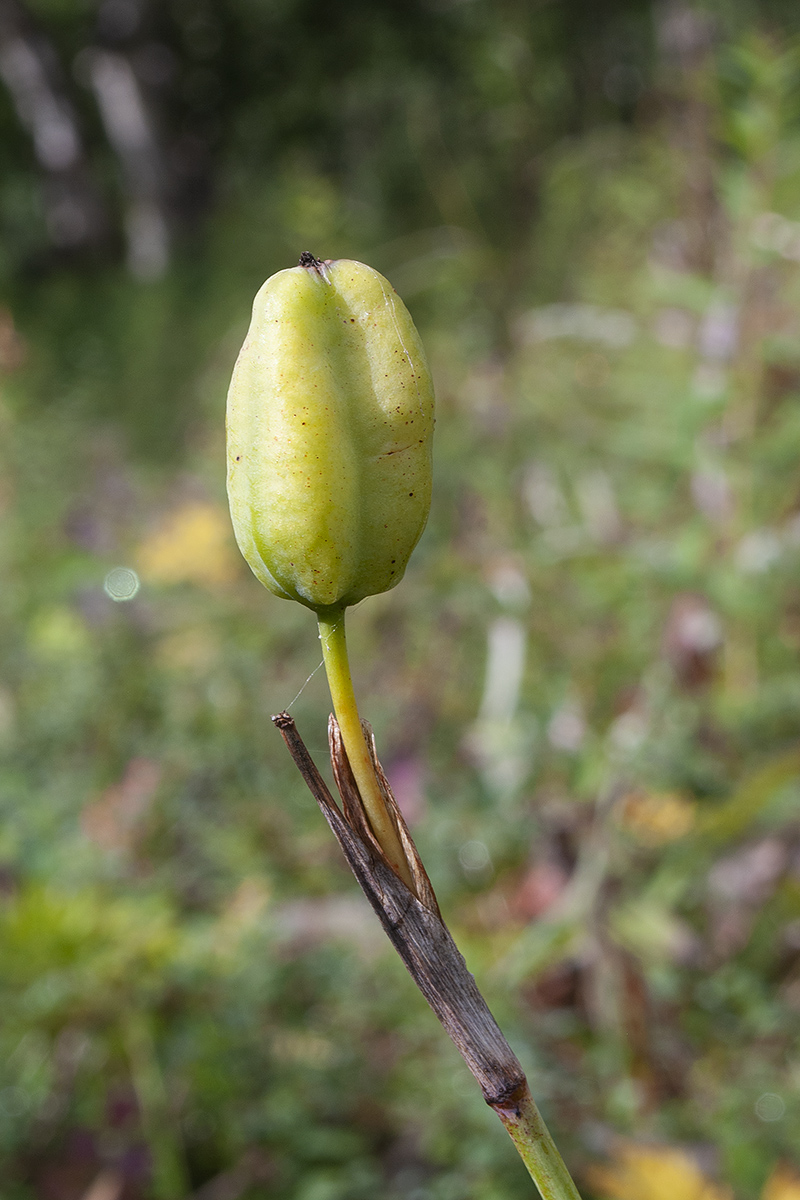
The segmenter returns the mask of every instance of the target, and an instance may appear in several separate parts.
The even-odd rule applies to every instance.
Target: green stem
[[[350,671],[345,636],[345,612],[342,607],[318,613],[319,627],[325,665],[334,711],[347,755],[371,828],[391,865],[411,890],[415,892],[413,880],[396,828],[387,810],[378,782],[360,722]]]
[[[526,1083],[514,1103],[505,1106],[493,1105],[544,1200],[581,1200],[579,1193],[544,1122]]]

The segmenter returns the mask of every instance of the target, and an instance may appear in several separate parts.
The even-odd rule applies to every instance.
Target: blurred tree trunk
[[[667,98],[667,134],[676,152],[676,156],[684,165],[680,208],[684,225],[682,254],[686,268],[706,276],[713,275],[719,250],[721,217],[715,175],[717,156],[713,132],[714,109],[709,93],[709,78],[713,54],[718,38],[712,18],[680,0],[669,0],[656,8],[656,25],[663,85]]]
[[[159,146],[137,77],[129,60],[124,54],[105,50],[92,51],[89,63],[89,77],[108,139],[121,165],[126,197],[124,220],[128,267],[133,275],[143,280],[159,278],[169,263],[169,231],[166,211],[164,174]]]
[[[35,157],[40,170],[45,219],[50,240],[58,250],[79,251],[101,245],[107,238],[109,226],[104,206],[90,178],[83,139],[77,115],[68,97],[64,79],[54,48],[38,28],[21,0],[0,0],[0,77],[8,90],[19,121],[31,138]]]
[[[144,0],[121,7],[108,0],[104,0],[99,6],[97,28],[99,45],[86,50],[86,80],[94,95],[108,141],[120,165],[125,199],[124,223],[128,268],[135,277],[145,280],[159,278],[168,266],[170,254],[170,235],[167,198],[170,191],[166,157],[163,152],[157,128],[141,82],[134,67],[133,56],[145,23],[146,5]]]

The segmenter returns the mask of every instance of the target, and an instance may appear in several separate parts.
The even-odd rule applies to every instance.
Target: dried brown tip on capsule
[[[309,251],[304,251],[300,257],[298,265],[309,271],[314,270],[318,275],[322,279],[330,283],[330,278],[328,268],[331,264],[331,260],[320,260]]]

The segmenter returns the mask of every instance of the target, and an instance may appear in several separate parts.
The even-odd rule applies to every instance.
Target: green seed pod
[[[322,263],[306,252],[297,267],[278,272],[263,285],[255,299],[251,324],[234,370],[227,401],[228,493],[237,543],[255,575],[275,594],[298,601],[317,611],[349,605],[393,587],[400,579],[427,520],[431,488],[431,447],[434,419],[433,387],[421,342],[408,311],[387,280],[369,266],[348,259]]]

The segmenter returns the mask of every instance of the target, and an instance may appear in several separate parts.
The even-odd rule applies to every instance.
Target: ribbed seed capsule
[[[317,611],[343,607],[392,587],[399,581],[427,520],[431,488],[431,447],[434,419],[433,388],[422,345],[408,311],[387,280],[372,268],[350,259],[323,263],[304,253],[299,266],[279,272],[264,283],[255,300],[251,325],[235,367],[228,397],[228,490],[235,533],[240,549],[257,577],[277,595],[294,599]]]

